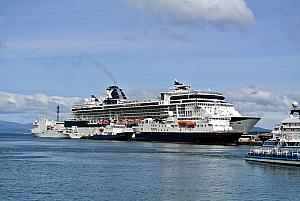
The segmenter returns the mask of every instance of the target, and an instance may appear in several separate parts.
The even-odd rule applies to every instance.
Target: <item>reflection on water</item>
[[[2,135],[0,137],[0,200],[131,200],[271,200],[299,200],[300,194],[300,168],[244,162],[243,157],[250,147],[246,146],[231,147],[227,146],[215,146],[161,143],[120,142],[82,140],[57,140],[34,138],[29,135]]]

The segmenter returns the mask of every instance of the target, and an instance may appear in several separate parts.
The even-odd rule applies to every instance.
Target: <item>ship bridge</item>
[[[212,100],[208,102],[212,102],[219,101],[217,102],[227,103],[223,100],[225,100],[225,98],[222,93],[211,91],[200,91],[192,89],[189,85],[185,85],[175,80],[174,83],[174,88],[172,91],[166,92],[161,92],[161,100],[165,103],[175,103],[176,101],[187,100]]]

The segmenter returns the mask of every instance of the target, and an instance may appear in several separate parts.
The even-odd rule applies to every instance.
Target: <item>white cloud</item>
[[[142,0],[125,0],[128,4],[138,9],[148,12],[153,15],[157,17],[164,22],[175,23],[191,26],[192,25],[197,25],[208,22],[211,23],[218,24],[222,23],[235,25],[238,26],[243,27],[247,26],[255,21],[254,15],[251,9],[247,5],[246,0]]]
[[[52,118],[56,117],[55,116],[56,110],[57,105],[60,105],[60,109],[63,116],[67,117],[70,112],[71,106],[77,103],[81,102],[81,99],[76,97],[70,98],[55,96],[48,96],[44,94],[39,93],[34,95],[26,95],[3,92],[0,92],[0,113],[2,120],[6,120],[6,116],[9,120],[15,120],[21,122],[30,122],[34,120],[39,115],[47,115]],[[28,119],[19,118],[23,116]]]
[[[283,119],[287,117],[293,101],[300,101],[300,94],[275,94],[274,92],[255,86],[247,86],[237,90],[231,90],[224,93],[226,96],[228,101],[234,104],[237,110],[244,115],[253,115],[255,111],[257,116],[262,117],[261,122],[260,120],[259,125],[264,127],[273,128],[275,124],[279,124]]]
[[[227,96],[231,98],[233,100],[238,102],[251,103],[255,103],[262,106],[277,106],[284,107],[289,106],[290,102],[290,100],[286,97],[288,96],[280,95],[276,95],[272,92],[258,87],[256,86],[247,86],[242,88],[238,91],[230,91],[226,92]],[[269,108],[273,110],[277,110],[279,108]]]

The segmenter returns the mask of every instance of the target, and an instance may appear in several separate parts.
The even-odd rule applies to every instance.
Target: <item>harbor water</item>
[[[214,200],[260,200],[290,200],[300,200],[300,168],[296,167],[245,162],[243,158],[250,148],[249,146],[216,146],[166,143],[126,142],[83,140],[59,139],[49,139],[35,138],[28,134],[0,134],[0,200],[111,200]]]

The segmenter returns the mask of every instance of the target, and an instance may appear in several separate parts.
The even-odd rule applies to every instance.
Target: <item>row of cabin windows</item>
[[[224,100],[225,98],[225,97],[220,95],[216,95],[200,94],[202,95],[198,94],[193,94],[189,95],[185,95],[175,96],[170,97],[170,100],[174,100],[189,99],[195,98],[204,99],[213,99]]]
[[[156,110],[158,109],[144,109],[143,112],[146,113],[159,113],[161,112]],[[88,111],[85,111],[88,112],[88,115],[97,115],[102,114],[104,115],[108,113],[105,112],[101,112],[101,113],[96,111],[92,112]],[[211,107],[216,105],[213,104],[198,104],[202,106],[208,106],[203,108],[205,108],[206,109],[210,109],[214,107]],[[128,112],[123,111],[120,113],[132,114],[134,114],[140,111],[138,110],[135,110],[131,111],[126,111]],[[77,113],[74,114],[76,115],[85,115],[85,112],[77,112]],[[194,105],[190,105],[188,106],[192,106]],[[181,110],[180,108],[179,110]]]
[[[281,130],[285,131],[300,131],[300,129],[288,128],[285,128]]]
[[[94,111],[90,109],[74,109],[71,111],[78,113],[100,113],[102,112],[107,113],[107,111],[101,111],[103,109],[100,109],[100,111],[95,110]],[[232,106],[224,104],[208,103],[198,103],[198,105],[203,106],[217,106],[230,107]],[[143,109],[145,112],[150,111],[154,111],[152,110],[156,111],[158,109],[156,108],[148,108],[146,109],[147,108]],[[135,108],[129,108],[131,109],[126,109],[131,111],[134,112],[139,111],[139,109]],[[190,106],[195,104],[189,104],[186,106]]]
[[[300,142],[288,142],[286,143],[290,146],[296,146],[300,147]]]
[[[133,114],[127,114],[129,113],[125,114],[127,113],[121,115],[119,114],[114,114],[108,115],[110,114],[100,115],[95,115],[97,114],[91,115],[75,115],[73,116],[78,118],[80,117],[84,118],[82,117],[87,118],[93,118],[91,119],[96,118],[110,117],[114,117],[115,115],[122,116],[129,116],[133,117],[140,116],[142,115]],[[153,113],[151,115],[155,116],[159,116],[162,114],[160,113]],[[149,113],[145,114],[143,114],[143,116],[148,116],[151,114]]]
[[[198,125],[195,127],[207,127],[207,125]],[[166,125],[158,125],[158,127],[166,127]],[[173,128],[176,126],[172,125],[170,126]],[[155,124],[151,125],[151,126],[155,127]],[[218,126],[220,125],[216,125],[214,126]],[[208,125],[211,126],[213,125]]]
[[[300,126],[300,123],[284,123],[281,125],[294,126]]]

